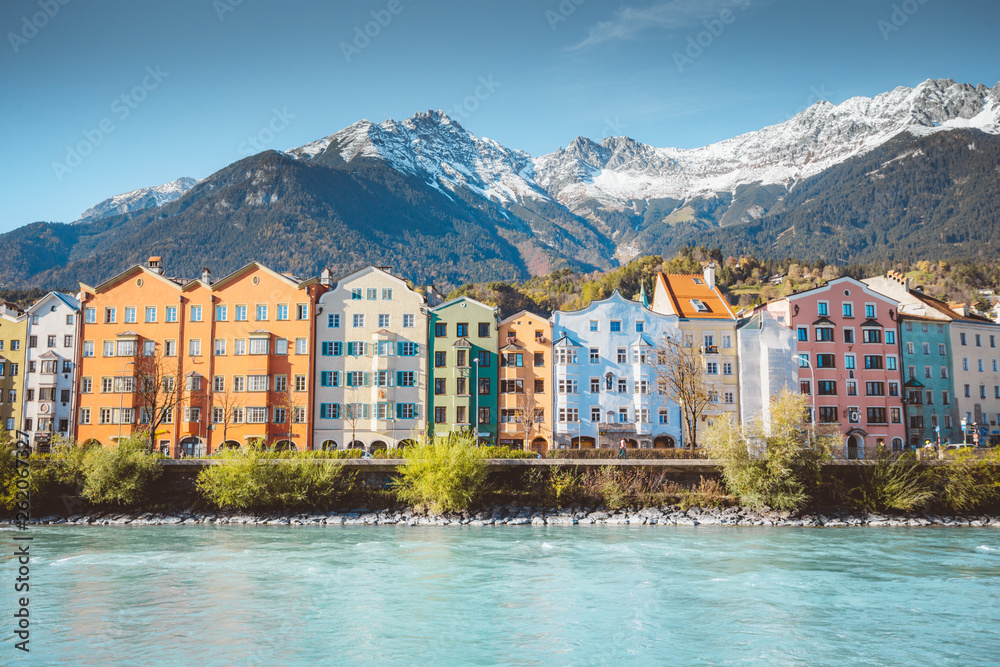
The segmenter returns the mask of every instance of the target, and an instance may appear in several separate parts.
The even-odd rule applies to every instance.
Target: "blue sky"
[[[5,0],[0,9],[0,112],[4,157],[0,164],[0,232],[36,220],[73,221],[88,206],[114,194],[187,176],[202,178],[258,149],[288,149],[324,136],[361,119],[409,118],[415,111],[441,108],[476,134],[538,156],[564,146],[577,136],[627,135],[654,146],[700,146],[787,119],[820,98],[837,102],[939,77],[993,86],[1000,78],[1000,3],[989,0],[839,0],[832,2],[789,0],[629,0],[453,1],[409,0],[342,1],[186,0],[155,1]]]

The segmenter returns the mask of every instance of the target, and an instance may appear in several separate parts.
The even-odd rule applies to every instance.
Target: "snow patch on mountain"
[[[173,201],[179,198],[198,183],[197,179],[183,177],[162,185],[142,188],[111,197],[93,206],[82,213],[78,222],[91,222],[106,217],[158,207]]]

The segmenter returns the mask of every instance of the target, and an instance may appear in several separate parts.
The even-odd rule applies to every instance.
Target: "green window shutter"
[[[397,371],[396,376],[396,386],[403,386],[403,371]]]
[[[401,342],[397,342],[397,356],[402,356],[403,354],[403,343]]]
[[[346,386],[348,387],[352,387],[354,386],[353,381],[353,374],[349,372],[346,375]]]
[[[371,373],[369,372],[365,372],[364,375],[363,382],[363,386],[367,387],[371,386]]]
[[[362,411],[363,415],[362,418],[365,419],[370,419],[370,404],[364,402]]]

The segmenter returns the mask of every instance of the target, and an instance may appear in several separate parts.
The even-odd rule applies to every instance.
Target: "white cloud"
[[[697,25],[703,20],[718,17],[723,10],[737,11],[747,9],[752,0],[673,0],[641,8],[627,7],[617,10],[611,20],[601,22],[590,28],[586,38],[567,50],[583,50],[608,42],[630,40],[635,38],[641,33],[651,29],[678,29]]]

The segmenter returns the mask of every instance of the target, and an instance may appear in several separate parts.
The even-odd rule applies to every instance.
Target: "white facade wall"
[[[591,438],[600,445],[602,427],[614,434],[608,441],[618,437],[616,427],[635,425],[637,443],[647,447],[659,436],[670,436],[675,446],[682,446],[682,421],[679,406],[658,393],[653,361],[653,347],[660,344],[664,337],[679,338],[678,317],[658,314],[636,302],[626,300],[617,291],[608,299],[592,302],[587,308],[572,312],[556,312],[553,316],[553,433],[556,447],[570,447],[576,438]],[[648,351],[647,363],[641,363],[639,355],[642,350]],[[619,415],[624,408],[627,418],[623,424]],[[575,350],[576,362],[565,358]],[[597,392],[592,390],[592,379],[598,380]],[[645,393],[636,385],[645,381]],[[643,410],[648,420],[638,421]],[[612,331],[613,323],[618,323],[619,331]],[[624,361],[619,361],[619,353],[624,350]],[[637,331],[636,323],[641,323],[641,331]],[[592,350],[597,353],[594,361],[591,356]],[[614,425],[606,429],[601,424]]]
[[[772,401],[784,390],[799,393],[796,332],[783,324],[767,311],[761,311],[737,328],[737,343],[739,363],[740,410],[741,423],[750,424],[762,419],[765,425],[769,427]]]
[[[985,444],[988,437],[997,438],[1000,434],[1000,327],[990,322],[977,322],[969,320],[953,320],[949,328],[952,356],[955,400],[957,404],[960,420],[964,419],[968,442],[973,442],[973,433],[978,433],[979,441]]]
[[[316,314],[314,448],[347,448],[353,440],[368,450],[374,445],[394,448],[401,440],[418,439],[426,430],[426,401],[428,377],[427,346],[427,317],[424,297],[407,286],[406,282],[380,269],[368,267],[339,280],[335,287],[320,297]],[[359,416],[353,423],[348,412],[347,404],[360,406]],[[355,290],[359,290],[360,298],[354,298]]]
[[[79,341],[79,302],[69,295],[49,293],[27,310],[27,332],[22,423],[30,434],[33,445],[55,435],[69,436],[74,432],[76,404],[76,364]],[[31,429],[26,427],[30,419]]]

